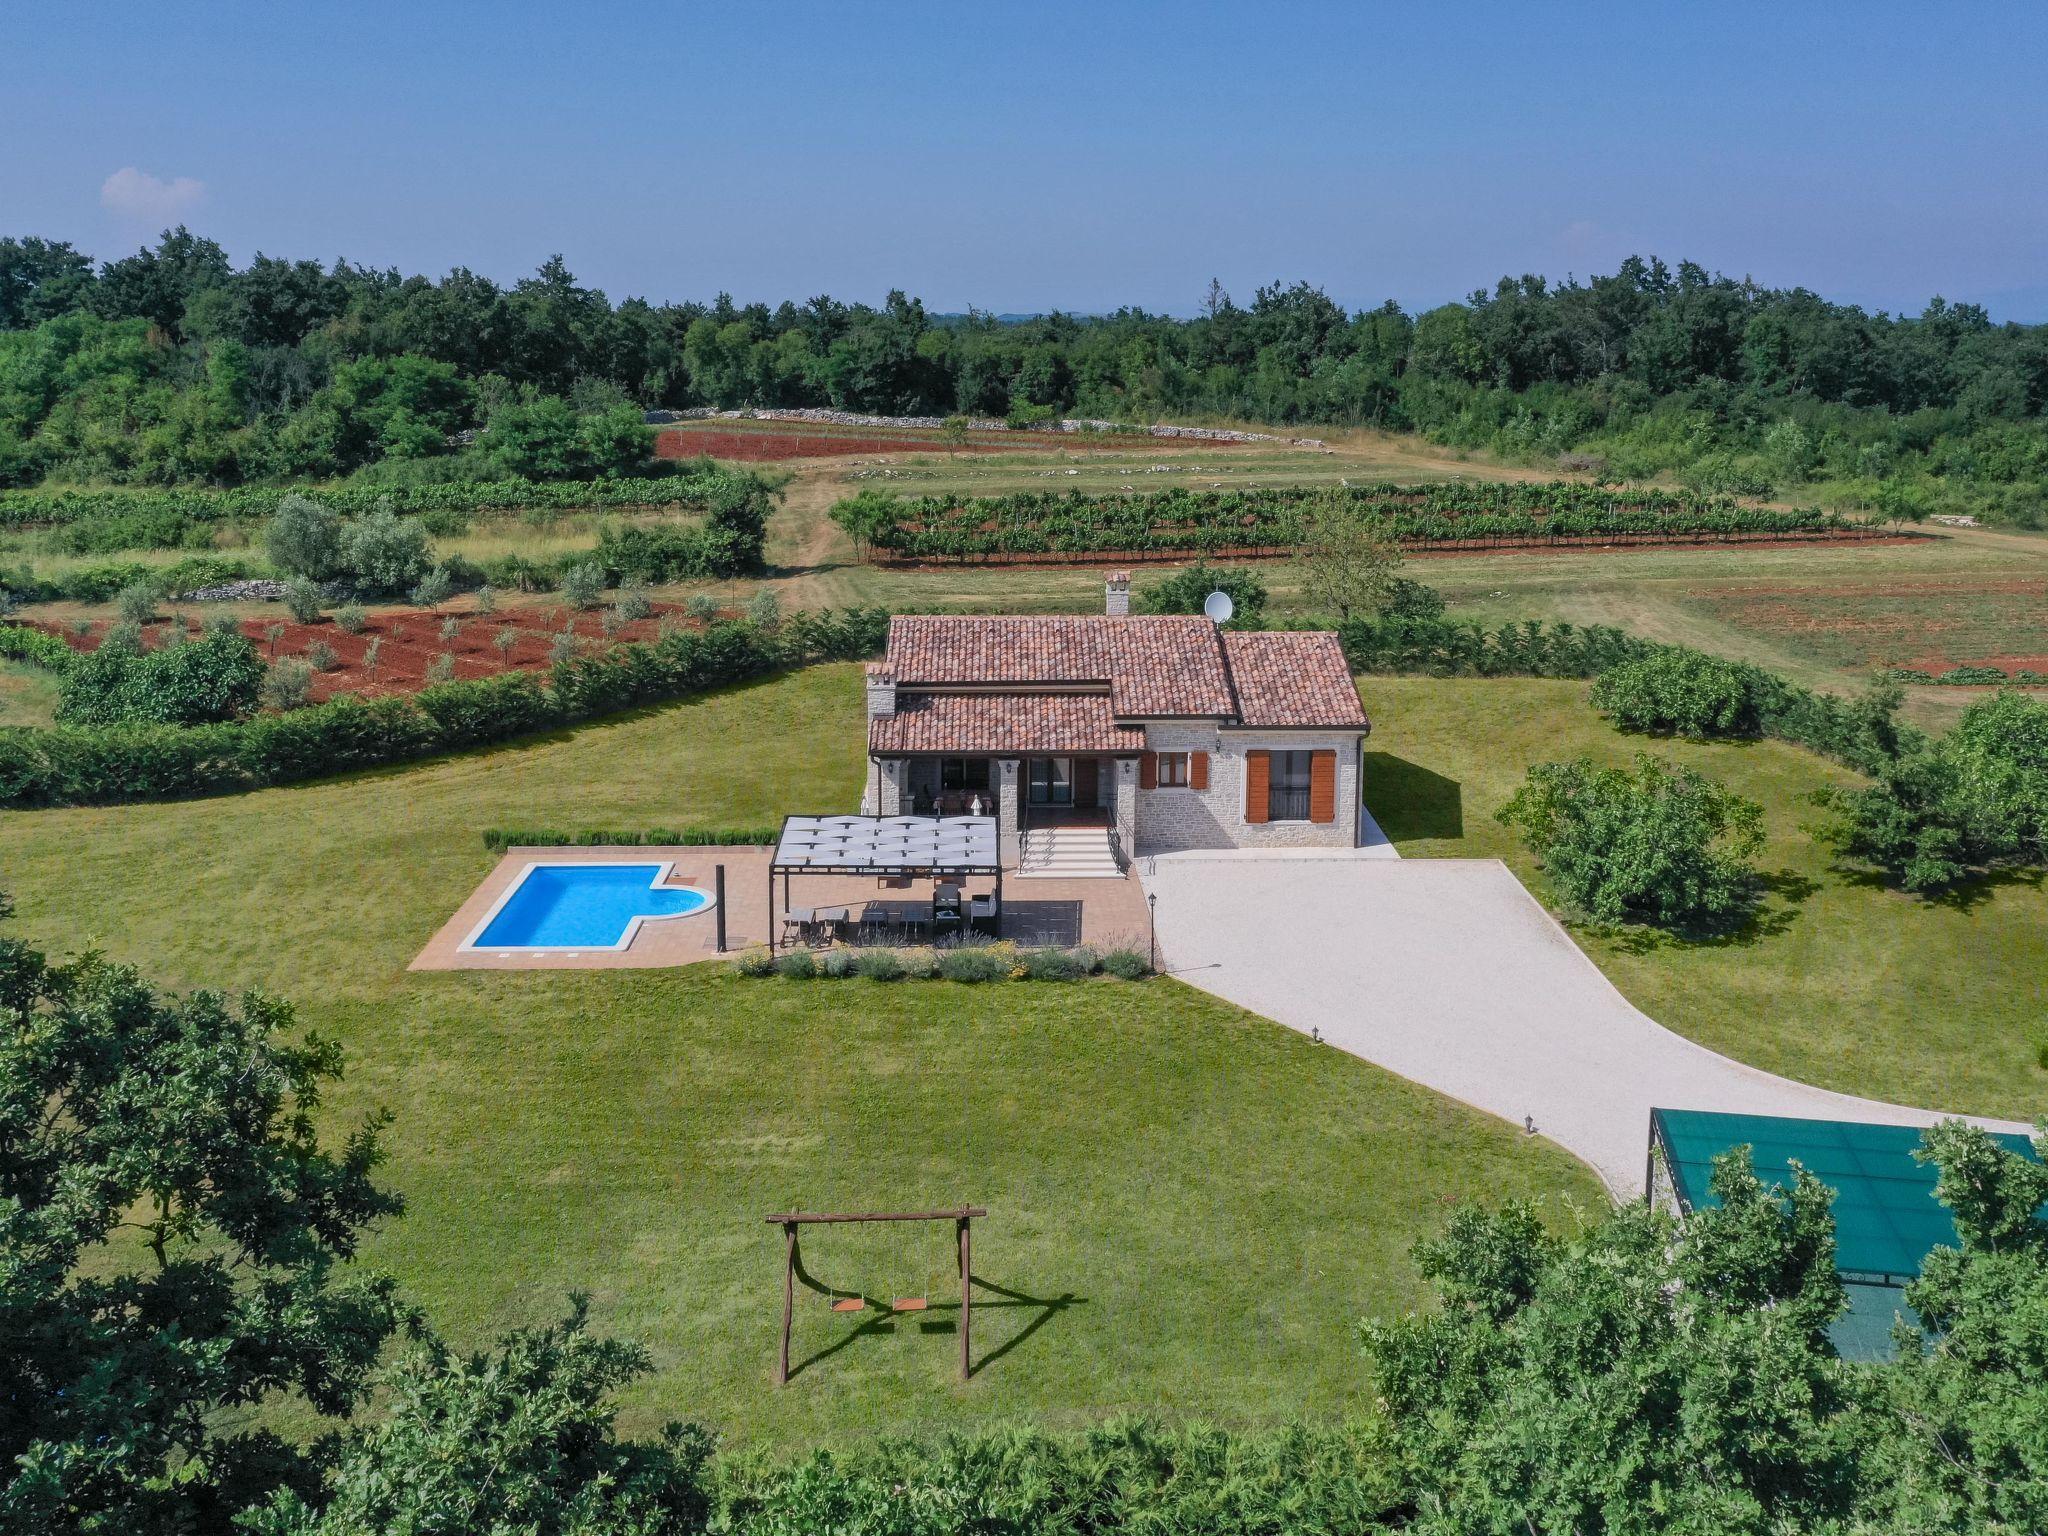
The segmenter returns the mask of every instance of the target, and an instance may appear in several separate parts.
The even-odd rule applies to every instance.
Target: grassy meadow
[[[396,1112],[385,1176],[410,1204],[369,1246],[443,1329],[464,1343],[557,1314],[570,1290],[589,1290],[602,1325],[645,1342],[659,1367],[625,1399],[631,1427],[697,1418],[741,1441],[792,1445],[1027,1416],[1061,1425],[1131,1408],[1253,1422],[1360,1410],[1368,1400],[1351,1325],[1362,1313],[1401,1311],[1425,1299],[1407,1252],[1458,1200],[1540,1196],[1559,1221],[1602,1198],[1593,1177],[1556,1148],[1170,980],[981,987],[746,981],[711,965],[665,971],[408,973],[406,964],[493,864],[479,837],[488,825],[748,824],[856,802],[862,765],[858,668],[836,665],[498,751],[246,796],[169,805],[0,813],[0,880],[20,903],[10,931],[62,952],[97,946],[174,987],[262,988],[296,1000],[303,1023],[344,1043],[350,1072],[328,1111],[336,1128],[377,1104]],[[781,1207],[912,1207],[969,1200],[992,1210],[976,1232],[975,1380],[956,1383],[947,1231],[842,1230],[806,1239],[807,1266],[829,1284],[934,1299],[926,1324],[835,1316],[808,1294],[798,1313],[795,1381],[779,1393],[770,1383],[779,1307],[780,1239],[760,1218]]]
[[[1758,861],[1770,888],[1753,929],[1721,943],[1689,944],[1641,933],[1575,932],[1582,945],[1629,998],[1660,1022],[1736,1059],[1843,1092],[2024,1120],[2048,1113],[2048,890],[2037,876],[2015,875],[1947,902],[1923,902],[1840,868],[1806,830],[1820,815],[1809,796],[1824,785],[1852,783],[1853,775],[1801,749],[1775,742],[1720,744],[1654,740],[1620,734],[1591,709],[1583,682],[1367,677],[1360,684],[1375,725],[1364,777],[1366,802],[1406,856],[1501,857],[1540,895],[1549,894],[1533,858],[1494,816],[1534,762],[1584,755],[1619,765],[1639,750],[1695,768],[1764,806],[1767,843]]]

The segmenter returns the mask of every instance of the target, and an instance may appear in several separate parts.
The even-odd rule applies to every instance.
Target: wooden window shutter
[[[1333,823],[1336,819],[1336,752],[1332,750],[1317,750],[1311,753],[1309,799],[1309,820],[1314,823]]]
[[[1141,753],[1139,769],[1139,787],[1143,789],[1153,789],[1157,787],[1157,753],[1149,751]]]
[[[1270,818],[1270,755],[1268,751],[1255,749],[1246,753],[1245,819],[1247,823],[1258,824],[1266,823]]]
[[[1198,791],[1208,790],[1209,784],[1209,754],[1205,751],[1197,751],[1190,754],[1189,771],[1189,784],[1191,789]]]

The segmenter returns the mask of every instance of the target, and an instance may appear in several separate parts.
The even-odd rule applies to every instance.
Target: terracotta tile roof
[[[923,685],[1092,683],[1107,686],[1118,717],[1233,717],[1237,712],[1215,627],[1201,616],[999,617],[899,616],[891,622],[886,664],[905,688]]]
[[[1339,641],[1329,632],[1279,631],[1275,632],[1229,632],[1222,635],[1243,724],[1253,726],[1333,726],[1365,728],[1369,727]]]
[[[869,721],[869,751],[881,753],[1134,753],[1144,750],[1143,728],[1118,725],[1108,697],[1101,694],[980,693],[976,694],[916,694],[903,699],[896,713]]]

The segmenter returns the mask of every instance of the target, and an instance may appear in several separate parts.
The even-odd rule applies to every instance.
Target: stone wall
[[[1148,725],[1147,749],[1156,752],[1208,752],[1211,760],[1207,790],[1179,787],[1136,790],[1136,852],[1138,856],[1195,849],[1250,847],[1352,847],[1357,841],[1357,811],[1360,795],[1357,734],[1294,732],[1265,736],[1198,725]],[[1336,819],[1330,823],[1290,822],[1248,823],[1244,817],[1245,752],[1253,750],[1334,750],[1336,754]]]
[[[931,416],[882,416],[818,408],[771,408],[718,410],[709,406],[677,410],[659,409],[643,412],[646,424],[663,425],[689,420],[762,420],[856,427],[939,428],[946,418]],[[1106,420],[1067,418],[1032,424],[1029,430],[1035,433],[1144,435],[1159,438],[1241,443],[1275,443],[1318,449],[1326,448],[1326,441],[1233,429],[1158,424],[1142,425],[1114,423]],[[979,432],[1010,432],[1007,420],[993,418],[968,418],[967,429]],[[465,441],[473,439],[475,433],[463,434]]]

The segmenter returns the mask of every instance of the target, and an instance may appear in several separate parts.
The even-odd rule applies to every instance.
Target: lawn
[[[1924,903],[1839,869],[1803,829],[1820,815],[1806,797],[1825,784],[1851,782],[1851,775],[1801,750],[1777,743],[1695,744],[1623,736],[1590,709],[1587,684],[1545,681],[1369,677],[1361,685],[1375,727],[1365,781],[1367,803],[1407,856],[1503,856],[1540,895],[1548,895],[1540,873],[1516,838],[1492,818],[1533,762],[1585,754],[1618,763],[1639,749],[1695,767],[1765,806],[1768,841],[1760,861],[1772,887],[1757,929],[1732,942],[1704,945],[1577,932],[1578,939],[1630,999],[1664,1024],[1743,1061],[1841,1091],[2024,1120],[2048,1112],[2048,1074],[2041,1062],[2048,1031],[2048,893],[2038,878],[2013,878],[1949,904]]]
[[[58,689],[55,677],[47,670],[17,661],[0,659],[0,726],[47,726],[53,722],[58,701]]]
[[[491,866],[478,834],[490,825],[760,824],[783,811],[852,806],[862,773],[859,669],[840,665],[512,748],[334,782],[176,805],[0,814],[0,878],[21,905],[10,931],[62,951],[96,945],[175,986],[261,987],[298,1000],[302,1020],[346,1045],[350,1076],[331,1108],[336,1125],[374,1104],[395,1110],[386,1177],[411,1206],[370,1245],[441,1328],[463,1343],[556,1314],[573,1288],[592,1292],[601,1323],[649,1345],[659,1371],[627,1396],[631,1427],[693,1417],[744,1441],[787,1445],[1024,1417],[1065,1424],[1128,1408],[1256,1422],[1367,1406],[1352,1322],[1424,1299],[1406,1253],[1459,1200],[1519,1193],[1597,1205],[1594,1179],[1555,1148],[1171,981],[999,987],[750,982],[704,967],[665,972],[409,973],[403,967]],[[786,1205],[886,1207],[967,1200],[991,1208],[975,1235],[976,1270],[991,1287],[976,1303],[977,1378],[956,1385],[951,1335],[860,1327],[809,1298],[798,1315],[795,1381],[771,1388],[780,1281],[780,1236],[759,1218]],[[825,1279],[885,1294],[934,1293],[933,1323],[948,1326],[947,1234],[874,1230],[807,1239],[808,1265]]]

